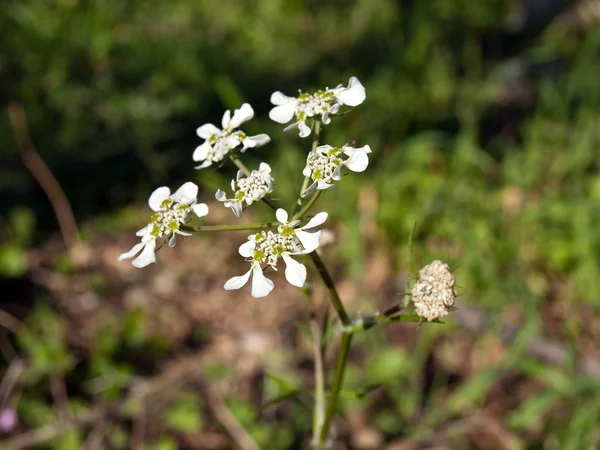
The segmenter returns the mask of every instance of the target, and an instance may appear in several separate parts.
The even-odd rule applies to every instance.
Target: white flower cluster
[[[246,177],[243,171],[238,171],[236,179],[231,181],[231,188],[234,194],[232,199],[228,199],[224,191],[217,190],[215,198],[219,201],[224,203],[224,206],[231,208],[236,217],[240,217],[242,212],[244,203],[249,206],[254,202],[261,200],[264,196],[272,192],[274,179],[271,175],[271,168],[267,163],[261,162],[258,170],[253,170],[250,175]]]
[[[140,253],[140,255],[131,262],[136,267],[141,268],[156,262],[155,253],[157,240],[163,237],[168,237],[168,246],[173,247],[176,242],[176,234],[187,236],[191,234],[180,230],[181,225],[190,221],[192,213],[200,217],[208,215],[208,207],[205,203],[196,204],[198,190],[198,186],[191,182],[187,182],[171,195],[169,188],[164,186],[157,189],[151,194],[148,202],[151,209],[156,212],[151,218],[150,223],[135,234],[141,237],[141,242],[137,244],[128,252],[119,255],[119,261],[133,257]]]
[[[298,287],[304,286],[307,274],[306,267],[292,258],[292,256],[308,254],[316,249],[319,245],[320,231],[314,232],[304,231],[318,226],[325,222],[328,214],[323,212],[316,215],[304,226],[298,227],[300,220],[288,222],[288,213],[281,208],[276,211],[276,218],[280,223],[276,233],[269,231],[250,235],[247,242],[241,245],[239,249],[240,255],[248,259],[251,264],[250,270],[243,275],[234,277],[228,280],[224,286],[225,290],[232,290],[239,289],[247,283],[252,275],[252,286],[251,295],[256,298],[264,297],[270,293],[274,287],[274,283],[263,274],[262,263],[276,271],[279,257],[286,263],[285,276],[289,283]]]
[[[234,111],[233,117],[231,117],[231,112],[227,109],[222,119],[222,130],[211,124],[205,124],[197,129],[197,133],[199,137],[205,139],[205,142],[196,148],[193,154],[193,160],[198,162],[203,161],[196,169],[200,169],[208,167],[215,163],[222,161],[231,151],[235,149],[241,144],[243,145],[241,152],[243,152],[248,148],[258,147],[266,144],[270,142],[270,137],[265,134],[261,134],[253,136],[248,136],[243,132],[237,129],[241,124],[253,118],[254,112],[252,107],[246,103]]]
[[[419,278],[412,290],[411,296],[417,315],[424,318],[428,321],[438,319],[448,314],[448,309],[453,306],[456,295],[455,288],[455,278],[448,265],[438,260],[436,260],[431,263],[423,267],[419,272]]]
[[[340,147],[333,147],[329,145],[324,145],[316,148],[316,152],[312,152],[308,155],[306,165],[303,171],[304,177],[310,177],[313,182],[302,194],[303,198],[313,193],[315,189],[323,190],[333,186],[332,182],[341,180],[341,169],[344,165],[354,172],[363,172],[367,167],[369,162],[368,155],[372,151],[368,145],[358,148],[347,145]],[[343,155],[348,158],[343,159]]]
[[[306,120],[319,115],[322,124],[329,124],[331,120],[329,116],[337,114],[343,104],[352,107],[358,106],[365,100],[366,96],[364,87],[356,77],[351,77],[348,86],[339,85],[335,88],[331,89],[320,90],[313,94],[300,93],[298,97],[289,97],[278,91],[272,94],[270,102],[276,106],[269,112],[269,117],[278,123],[285,124],[291,121],[295,116],[297,121],[286,127],[284,132],[294,128],[299,128],[299,137],[306,137],[310,135],[312,129],[306,124]]]

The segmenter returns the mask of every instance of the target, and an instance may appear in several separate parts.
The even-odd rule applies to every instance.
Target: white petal
[[[141,251],[142,247],[146,244],[140,242],[140,243],[137,244],[128,252],[121,254],[118,258],[119,261],[124,261],[122,260],[127,259],[131,258]]]
[[[253,118],[254,112],[250,104],[245,103],[239,108],[241,109],[236,109],[231,120],[229,124],[230,129],[238,128],[241,124]]]
[[[355,77],[351,77],[349,81],[348,87],[339,91],[336,96],[343,104],[354,107],[359,105],[365,100],[366,96],[365,89],[358,79]]]
[[[305,177],[309,177],[312,173],[312,171],[308,165],[306,165],[303,170],[302,173]]]
[[[168,246],[170,247],[174,247],[176,244],[176,235],[177,234],[173,233],[170,238],[168,242]]]
[[[313,228],[322,224],[326,221],[328,217],[328,213],[324,212],[320,212],[310,219],[308,223],[301,227],[297,229],[300,230],[304,230],[308,229]]]
[[[184,236],[192,236],[192,233],[187,232],[180,230],[176,230],[174,233]]]
[[[208,155],[209,151],[211,147],[210,143],[206,140],[204,143],[197,147],[196,148],[193,153],[192,157],[194,161],[202,161],[206,159]]]
[[[295,98],[284,95],[281,91],[276,91],[271,95],[270,99],[271,103],[277,106],[283,105],[292,102],[296,105],[297,99]]]
[[[212,165],[212,162],[208,161],[204,161],[201,165],[197,166],[195,166],[195,169],[202,169],[208,167]]]
[[[253,240],[249,240],[243,244],[239,247],[238,251],[241,256],[246,258],[250,258],[253,256],[256,244]]]
[[[149,225],[141,229],[136,232],[136,236],[142,236],[146,234],[149,229],[150,226]]]
[[[219,189],[216,193],[215,196],[215,198],[219,201],[223,202],[227,200],[225,192]]]
[[[225,290],[234,290],[239,289],[245,285],[248,281],[253,268],[252,268],[243,275],[230,278],[225,284],[224,287]]]
[[[269,118],[274,121],[283,124],[287,123],[293,118],[296,106],[296,102],[292,102],[283,104],[274,108],[270,110],[269,114]]]
[[[361,152],[362,151],[357,151],[352,154],[348,160],[344,162],[344,165],[354,172],[363,172],[368,167],[369,159],[367,153]]]
[[[324,190],[332,187],[335,185],[326,182],[322,180],[319,180],[317,183],[317,189],[320,190]]]
[[[221,123],[222,127],[224,130],[228,128],[230,124],[231,114],[230,110],[227,110],[224,114],[222,118],[222,122]]]
[[[313,251],[318,248],[319,242],[320,231],[316,232],[308,232],[299,230],[295,230],[295,234],[302,244],[305,250],[309,253]]]
[[[258,135],[246,137],[243,141],[244,148],[252,148],[259,147],[265,145],[271,141],[270,137],[266,134],[260,134]]]
[[[194,213],[195,213],[197,217],[203,217],[207,215],[209,211],[208,206],[204,203],[200,203],[198,204],[192,205],[192,209]]]
[[[321,115],[321,120],[323,124],[328,125],[331,121],[330,117],[329,116],[329,112],[323,112]]]
[[[282,208],[278,208],[276,212],[276,217],[279,222],[283,224],[287,224],[288,218],[288,213]]]
[[[307,275],[307,270],[305,266],[291,258],[287,253],[283,253],[282,257],[286,265],[285,276],[288,282],[293,285],[299,287],[303,287],[305,283]]]
[[[243,210],[243,206],[241,202],[235,201],[237,202],[232,202],[230,206],[232,210],[232,211],[236,217],[240,218]]]
[[[330,145],[321,145],[316,148],[317,153],[327,154],[329,151],[334,148]]]
[[[161,211],[161,205],[163,201],[169,198],[170,190],[166,185],[155,190],[151,195],[148,202],[150,207],[153,211]]]
[[[259,298],[267,296],[271,292],[274,287],[274,285],[272,281],[264,276],[262,269],[258,263],[254,263],[253,267],[252,288],[251,295],[255,298]]]
[[[191,182],[185,182],[171,197],[175,202],[186,204],[190,204],[196,201],[198,192],[198,187],[195,183]]]
[[[304,198],[312,194],[316,188],[317,186],[317,182],[313,182],[305,191],[301,193],[301,197]]]
[[[155,253],[155,249],[156,241],[152,240],[145,245],[142,252],[136,259],[132,261],[132,265],[136,267],[141,268],[153,263],[156,263]]]
[[[341,164],[335,168],[331,176],[332,179],[336,181],[342,180],[341,179],[341,169],[343,164]]]
[[[259,171],[265,173],[271,173],[271,169],[269,165],[267,163],[261,162],[259,166]]]
[[[298,122],[299,132],[299,136],[303,138],[309,136],[311,133],[311,128],[307,126],[305,122],[304,121],[300,121]]]
[[[207,139],[214,135],[220,135],[221,131],[221,130],[216,127],[215,125],[211,124],[205,124],[196,130],[197,134],[200,138]]]

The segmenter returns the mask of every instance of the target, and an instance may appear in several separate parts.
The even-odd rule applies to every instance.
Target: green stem
[[[329,438],[329,430],[336,411],[338,401],[343,382],[350,347],[352,340],[352,334],[343,333],[342,337],[333,382],[326,411],[324,420],[320,431],[319,438],[316,444],[316,450],[325,450],[328,438]]]
[[[315,384],[315,410],[313,414],[313,442],[316,443],[324,420],[325,412],[325,385],[324,380],[323,357],[321,350],[321,342],[322,340],[320,327],[315,315],[312,316],[310,322],[313,338],[314,360]]]
[[[229,225],[217,225],[195,226],[182,225],[181,230],[189,232],[209,232],[230,231],[253,230],[259,230],[266,229],[275,228],[280,224],[277,222],[265,222],[267,223],[255,224]]]
[[[343,325],[347,327],[350,323],[350,320],[345,310],[335,286],[334,282],[325,265],[316,251],[314,251],[309,254],[317,270],[329,292],[332,303]]]
[[[298,197],[296,205],[293,211],[293,217],[302,217],[302,214],[299,215],[299,212],[302,206],[302,198],[301,194],[308,188],[310,181],[310,177],[305,177],[302,186],[300,193]],[[321,123],[319,120],[315,120],[314,125],[313,140],[310,154],[311,153],[314,153],[319,143],[321,128]]]
[[[317,200],[323,191],[322,190],[318,190],[310,199],[308,203],[298,212],[294,214],[292,220],[295,220],[304,217]]]

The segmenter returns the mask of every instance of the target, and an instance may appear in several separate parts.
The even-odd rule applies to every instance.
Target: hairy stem
[[[335,286],[334,282],[325,265],[316,251],[309,254],[318,272],[329,292],[332,303],[343,325],[347,327],[350,323],[350,320],[345,310]]]
[[[324,420],[319,434],[319,438],[315,446],[316,450],[325,450],[327,445],[331,423],[336,411],[339,396],[343,383],[349,351],[352,340],[352,334],[343,333],[342,337],[335,372]]]
[[[182,225],[181,228],[183,231],[192,232],[211,232],[230,231],[253,230],[259,230],[266,229],[275,228],[280,224],[277,222],[265,222],[267,223],[255,224],[229,225],[216,225],[194,226]]]

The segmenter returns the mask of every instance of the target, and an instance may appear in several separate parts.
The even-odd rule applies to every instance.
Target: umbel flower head
[[[297,121],[286,127],[284,132],[294,128],[299,128],[299,137],[306,137],[310,135],[311,129],[306,123],[307,119],[317,116],[321,116],[320,120],[324,124],[330,124],[330,116],[338,113],[342,105],[353,107],[357,106],[365,100],[366,96],[364,87],[356,77],[351,77],[348,86],[339,85],[334,89],[327,88],[312,94],[300,92],[298,97],[289,97],[278,91],[271,94],[271,103],[276,105],[269,113],[269,117],[278,123],[285,124],[289,122],[295,117]]]
[[[198,162],[203,161],[196,169],[200,169],[211,166],[214,163],[222,161],[231,151],[242,145],[241,153],[247,149],[261,146],[270,142],[270,137],[265,134],[261,134],[253,136],[248,136],[242,131],[237,129],[241,124],[253,118],[254,112],[251,106],[247,102],[239,108],[235,110],[232,118],[229,109],[224,114],[222,120],[222,130],[211,124],[205,124],[197,129],[197,133],[199,137],[205,139],[205,142],[196,148],[193,154],[193,160]]]
[[[225,191],[218,190],[215,196],[217,200],[224,203],[224,206],[231,208],[234,214],[239,218],[242,212],[244,203],[249,206],[254,202],[259,200],[273,191],[273,179],[270,166],[263,162],[259,165],[259,170],[253,170],[247,178],[241,170],[237,172],[236,180],[231,180],[231,187],[234,194],[232,199],[227,199]]]
[[[308,155],[306,165],[303,171],[303,176],[311,178],[313,182],[301,195],[305,197],[311,194],[315,189],[322,190],[329,188],[333,186],[333,181],[339,181],[341,178],[341,169],[344,165],[353,172],[362,172],[367,168],[369,161],[368,154],[372,152],[368,145],[358,148],[347,145],[340,147],[333,147],[329,145],[324,145],[316,148],[316,152],[312,152]]]
[[[436,260],[431,263],[423,267],[419,272],[419,278],[412,290],[411,297],[414,304],[417,315],[431,321],[442,317],[448,315],[448,309],[453,306],[456,295],[455,288],[455,279],[448,265],[438,260]]]
[[[227,290],[239,289],[247,283],[252,275],[252,286],[251,295],[256,298],[264,297],[269,294],[274,287],[274,283],[263,274],[263,264],[277,271],[277,265],[280,258],[286,263],[285,276],[289,283],[298,287],[304,286],[307,274],[306,267],[292,258],[292,256],[307,254],[315,250],[319,244],[320,231],[314,232],[304,231],[320,225],[326,221],[328,213],[322,212],[316,215],[304,226],[298,227],[300,220],[288,222],[288,215],[286,211],[280,208],[276,212],[277,219],[280,223],[276,232],[270,231],[265,231],[248,236],[248,241],[240,246],[239,251],[240,255],[248,259],[251,265],[250,270],[243,275],[234,277],[228,280],[223,287]]]
[[[188,181],[180,187],[172,196],[169,188],[164,186],[157,189],[151,194],[148,202],[150,207],[156,213],[151,217],[150,224],[136,232],[136,236],[141,236],[141,242],[137,244],[128,252],[119,255],[119,261],[133,257],[139,254],[131,263],[136,267],[141,268],[156,262],[155,253],[157,240],[165,237],[168,241],[168,246],[173,247],[176,243],[176,234],[187,236],[192,234],[180,230],[181,225],[190,221],[193,214],[199,217],[207,216],[209,207],[203,203],[197,204],[198,185]]]

